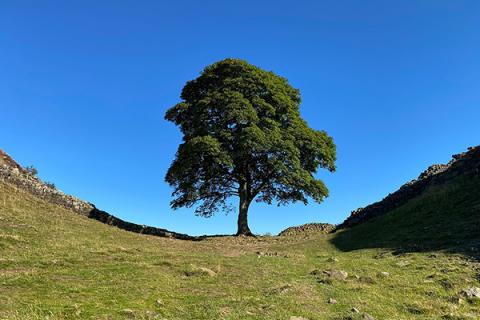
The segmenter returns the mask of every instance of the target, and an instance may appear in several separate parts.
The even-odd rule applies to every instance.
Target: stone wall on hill
[[[335,229],[335,225],[326,223],[308,223],[298,226],[290,227],[280,232],[278,236],[295,236],[313,234],[326,234],[331,232]]]
[[[21,166],[16,162],[7,154],[2,150],[0,148],[0,166],[3,166],[1,165],[8,167],[12,169],[16,169],[21,172],[26,173],[28,172]]]
[[[66,194],[50,185],[43,182],[38,177],[18,168],[17,166],[12,166],[4,163],[0,165],[0,179],[48,202],[53,204],[60,205],[68,209],[70,209],[82,215],[88,216],[90,211],[94,209],[94,205],[67,194]]]
[[[98,209],[91,203],[79,199],[73,196],[68,195],[57,189],[50,184],[45,183],[36,176],[30,173],[13,160],[13,159],[0,149],[0,180],[12,185],[48,202],[49,203],[62,206],[79,214],[119,228],[125,230],[138,233],[184,240],[199,240],[205,237],[196,237],[171,231],[165,229],[130,223],[116,217],[104,211]]]
[[[452,160],[447,164],[441,164],[433,165],[420,174],[418,178],[406,183],[398,190],[390,194],[380,201],[372,204],[364,208],[360,208],[353,211],[349,217],[341,224],[336,228],[338,229],[355,226],[371,219],[387,213],[397,208],[406,203],[411,199],[420,195],[430,186],[444,183],[460,175],[471,175],[476,176],[480,175],[480,146],[468,148],[468,151],[463,153],[452,156]]]

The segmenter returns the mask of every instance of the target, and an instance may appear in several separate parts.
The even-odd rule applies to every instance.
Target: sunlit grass
[[[292,316],[301,316],[310,319],[363,319],[366,313],[378,319],[480,319],[480,305],[476,301],[458,300],[460,290],[479,285],[477,265],[469,256],[441,251],[407,252],[392,254],[396,248],[373,247],[342,252],[329,240],[340,235],[313,235],[298,238],[262,237],[256,239],[216,238],[195,242],[166,239],[130,233],[75,214],[67,210],[46,203],[0,182],[0,319],[273,319],[288,319]],[[322,271],[331,269],[347,271],[348,276],[345,280],[323,279]],[[337,304],[328,304],[329,298],[335,299]],[[359,313],[352,312],[352,308],[358,308]]]

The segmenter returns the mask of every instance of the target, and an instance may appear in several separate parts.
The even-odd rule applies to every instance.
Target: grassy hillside
[[[341,250],[347,251],[365,248],[389,248],[399,250],[403,252],[414,251],[420,251],[443,250],[455,253],[462,253],[476,259],[480,258],[480,175],[474,176],[460,176],[447,183],[431,186],[426,192],[387,214],[366,222],[355,227],[338,233],[332,241]]]
[[[376,319],[480,319],[480,305],[477,300],[459,299],[460,290],[479,285],[477,265],[471,255],[441,251],[398,252],[398,245],[409,243],[397,238],[410,233],[395,231],[395,223],[412,229],[415,239],[423,238],[422,226],[405,221],[396,216],[335,234],[306,237],[263,237],[255,239],[215,238],[197,242],[174,240],[130,233],[100,223],[46,203],[10,186],[0,182],[0,319],[281,319],[289,319],[294,316],[310,319],[371,319],[366,314]],[[450,249],[453,237],[462,240],[462,231],[467,230],[464,237],[476,236],[474,226],[476,216],[455,211],[463,202],[472,200],[451,189],[457,196],[451,212],[442,214],[452,232],[452,239],[445,239],[447,228],[437,235],[448,244],[429,249]],[[440,211],[442,196],[436,196],[432,191],[431,195],[439,207],[428,213],[428,196],[402,209],[411,213],[421,209],[422,215],[436,221],[432,214]],[[431,241],[437,234],[432,231],[426,239]],[[337,303],[328,303],[333,298]]]

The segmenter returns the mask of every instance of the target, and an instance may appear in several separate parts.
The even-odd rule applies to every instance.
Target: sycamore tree
[[[165,118],[179,126],[183,134],[183,140],[166,175],[166,180],[174,189],[171,204],[173,209],[196,206],[195,214],[207,217],[212,216],[216,211],[229,209],[229,197],[239,197],[237,235],[252,235],[247,220],[249,207],[253,200],[270,204],[274,202],[280,205],[299,201],[307,204],[309,198],[319,203],[328,195],[328,190],[323,182],[314,176],[319,167],[335,171],[336,148],[332,138],[326,132],[311,129],[299,114],[300,92],[291,86],[285,78],[259,68],[239,59],[226,59],[206,67],[198,78],[187,82],[181,93],[181,101],[166,112]]]

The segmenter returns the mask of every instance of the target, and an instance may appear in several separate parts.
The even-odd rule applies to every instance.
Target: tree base
[[[237,232],[235,236],[240,237],[257,237],[250,231],[246,231],[248,232]]]

